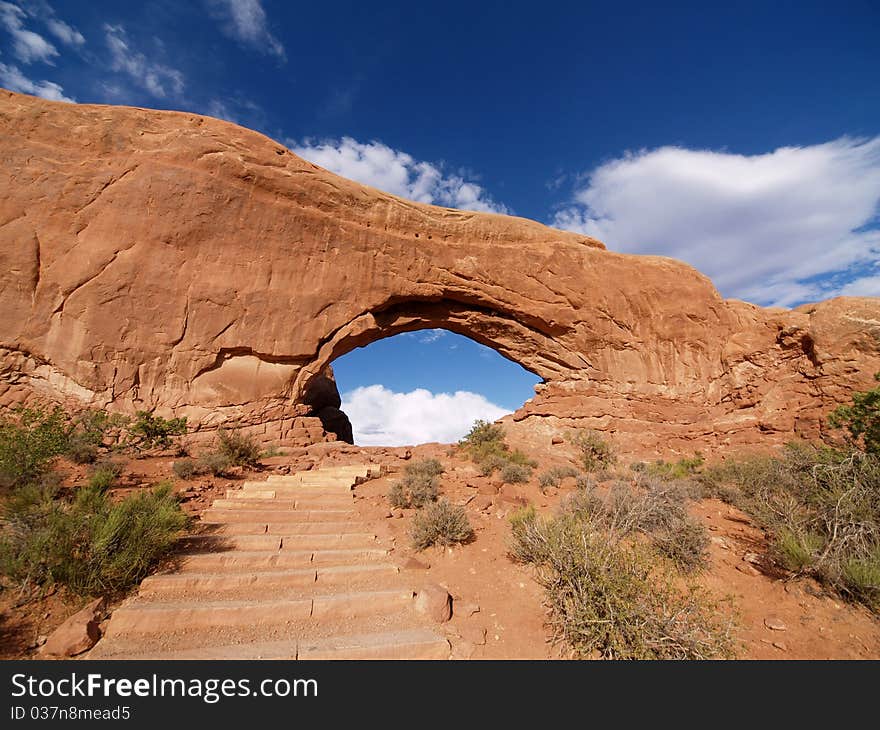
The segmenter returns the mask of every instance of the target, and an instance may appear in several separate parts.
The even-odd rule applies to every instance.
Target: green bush
[[[510,450],[504,439],[504,432],[502,426],[478,420],[467,435],[458,444],[478,466],[483,476],[490,476],[497,471],[501,471],[503,476],[505,469],[510,481],[527,481],[531,474],[531,469],[538,465],[520,450]]]
[[[596,497],[575,499],[560,515],[550,519],[539,518],[533,511],[522,511],[513,515],[511,554],[519,560],[536,565],[538,580],[545,590],[555,640],[566,644],[577,658],[596,656],[612,659],[709,659],[734,657],[736,645],[732,637],[733,622],[720,613],[719,604],[695,584],[682,588],[674,574],[658,561],[648,546],[608,533],[606,525],[592,518]]]
[[[830,415],[829,422],[832,427],[845,429],[848,433],[849,442],[855,447],[860,448],[868,453],[880,456],[880,385],[872,390],[852,394],[852,405],[839,407]],[[874,379],[880,382],[880,373],[875,373]]]
[[[70,458],[78,463],[91,463],[96,460],[107,439],[111,443],[119,441],[119,431],[128,425],[129,420],[126,416],[119,414],[109,414],[102,410],[86,410],[76,415],[72,420],[69,433],[68,446],[66,453]]]
[[[582,466],[588,472],[609,466],[615,462],[615,457],[610,443],[598,432],[586,430],[574,432],[570,439],[579,452]]]
[[[174,438],[187,433],[187,421],[186,417],[168,419],[158,416],[148,411],[137,411],[136,419],[129,429],[132,437],[131,444],[137,448],[147,450],[155,448],[166,449],[170,447]]]
[[[67,451],[69,444],[69,429],[66,416],[63,410],[58,408],[48,412],[41,409],[19,408],[12,412],[10,416],[0,419],[0,487],[17,487],[37,480],[48,470],[51,460]]]
[[[438,501],[431,503],[414,515],[410,531],[410,536],[413,548],[420,551],[434,544],[445,546],[464,543],[472,539],[474,532],[470,525],[463,507],[450,504],[445,498]]]
[[[112,462],[104,462],[95,466],[88,483],[90,487],[99,491],[104,492],[112,488],[122,473],[122,469],[119,464]]]
[[[114,503],[103,489],[91,486],[80,489],[71,503],[60,500],[53,489],[31,485],[17,492],[4,506],[4,520],[0,542],[0,565],[4,574],[19,582],[39,585],[60,584],[80,595],[112,594],[127,590],[149,574],[169,551],[188,523],[170,484],[165,484]]]
[[[259,463],[261,449],[254,437],[240,433],[236,430],[228,431],[221,429],[218,433],[218,452],[227,458],[229,465],[234,466],[253,467]]]
[[[682,458],[675,462],[667,462],[661,459],[651,463],[640,463],[631,465],[634,471],[639,471],[655,478],[666,480],[682,480],[690,477],[697,473],[704,463],[703,457],[699,453],[691,458]]]

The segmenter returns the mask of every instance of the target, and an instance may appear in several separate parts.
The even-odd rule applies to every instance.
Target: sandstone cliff
[[[165,414],[186,415],[200,431],[232,423],[246,426],[266,441],[290,439],[295,418],[313,412],[305,396],[310,383],[335,357],[398,331],[441,326],[487,344],[545,380],[514,419],[548,431],[578,424],[613,430],[625,441],[661,450],[778,440],[797,434],[816,436],[826,411],[880,369],[880,299],[839,299],[787,311],[722,300],[708,279],[678,260],[611,253],[595,240],[523,219],[416,204],[336,176],[297,157],[276,142],[231,124],[191,114],[55,103],[0,90],[0,406],[45,397],[125,411],[152,407]]]

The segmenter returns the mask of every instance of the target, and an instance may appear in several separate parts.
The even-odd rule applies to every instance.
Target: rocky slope
[[[384,336],[425,327],[444,327],[486,344],[544,378],[537,394],[513,418],[549,435],[576,424],[615,431],[624,443],[668,451],[783,440],[793,433],[816,436],[826,411],[880,369],[880,299],[837,299],[787,312],[722,299],[706,277],[677,260],[610,253],[600,242],[523,219],[416,204],[336,176],[297,157],[274,141],[231,124],[191,114],[129,108],[60,104],[0,90],[0,407],[43,397],[125,411],[153,407],[163,414],[185,415],[202,432],[224,424],[242,424],[266,442],[287,443],[313,439],[322,423],[295,419],[318,414],[304,398],[310,383],[336,357]]]

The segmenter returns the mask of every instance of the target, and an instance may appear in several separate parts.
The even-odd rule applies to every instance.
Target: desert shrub
[[[504,481],[527,481],[531,474],[531,470],[538,464],[518,449],[511,450],[504,440],[504,432],[502,426],[478,420],[467,435],[459,443],[459,447],[467,453],[471,460],[477,463],[483,476],[490,476],[500,470]],[[510,479],[505,479],[503,475],[505,468]]]
[[[500,474],[502,482],[507,484],[522,483],[528,482],[532,473],[532,468],[527,466],[511,462],[507,462],[502,468]]]
[[[55,490],[29,485],[4,504],[4,520],[0,541],[0,569],[15,581],[40,585],[57,583],[80,595],[93,595],[119,592],[130,588],[148,574],[169,551],[188,523],[170,486],[166,483],[148,491],[114,502],[103,489],[90,485],[79,490],[70,502],[58,499]]]
[[[592,476],[587,474],[579,474],[576,479],[575,485],[578,490],[590,490],[596,487],[596,483]]]
[[[106,441],[111,444],[119,442],[121,430],[128,425],[129,419],[121,414],[110,414],[102,410],[87,410],[77,414],[71,421],[68,438],[67,456],[78,463],[91,463],[96,460]]]
[[[641,468],[636,468],[636,464],[633,465],[635,471],[640,471],[652,477],[667,480],[683,480],[697,473],[704,463],[703,457],[699,453],[691,458],[682,458],[675,462],[667,462],[663,460],[659,460],[649,463],[642,463],[638,465]]]
[[[842,576],[848,591],[855,599],[863,603],[876,612],[880,613],[880,548],[875,547],[870,553],[861,557],[850,558],[844,561],[842,568]]]
[[[135,421],[130,427],[131,440],[130,444],[138,449],[147,450],[155,448],[166,449],[170,447],[175,437],[186,433],[187,425],[186,417],[167,419],[156,415],[148,411],[137,411]]]
[[[582,430],[574,433],[570,438],[572,443],[578,450],[583,468],[587,471],[593,471],[613,464],[615,459],[611,445],[602,435],[597,432],[588,430]]]
[[[229,431],[221,429],[218,433],[218,453],[226,457],[230,466],[237,466],[252,467],[259,462],[261,450],[254,437],[241,433],[236,430]]]
[[[696,571],[706,566],[710,539],[704,526],[686,514],[685,516],[674,523],[655,532],[652,536],[652,542],[661,553],[671,560],[679,571],[684,573]]]
[[[205,471],[207,467],[192,459],[186,458],[173,461],[172,470],[174,475],[181,479],[189,480]]]
[[[583,515],[616,541],[637,533],[645,535],[656,550],[671,560],[681,572],[691,572],[705,567],[708,557],[709,536],[703,525],[691,518],[687,511],[688,493],[677,484],[661,482],[650,478],[643,478],[635,482],[619,480],[612,484],[606,497],[602,498],[592,489],[581,490],[570,497],[564,504],[564,509],[570,513]]]
[[[480,471],[483,476],[491,476],[496,471],[501,469],[510,462],[505,457],[498,455],[492,455],[483,459],[479,464]]]
[[[435,459],[424,459],[408,464],[405,469],[406,474],[417,478],[428,479],[438,477],[444,472],[444,468],[439,460]]]
[[[66,452],[69,444],[69,429],[65,413],[59,407],[49,412],[42,409],[19,408],[12,412],[9,417],[0,419],[0,486],[15,487],[34,481],[47,471],[53,458]]]
[[[466,436],[462,438],[459,444],[467,449],[479,449],[487,445],[491,446],[504,441],[504,433],[503,428],[499,425],[490,423],[483,420],[476,420]]]
[[[538,478],[539,484],[542,490],[552,487],[558,487],[563,479],[569,477],[578,477],[581,473],[576,469],[569,466],[560,467],[556,466],[549,469],[541,473]]]
[[[720,613],[718,604],[705,591],[694,585],[683,587],[672,572],[656,559],[649,546],[609,534],[603,524],[594,520],[595,498],[578,497],[570,502],[567,509],[552,519],[538,517],[533,511],[520,511],[511,521],[512,533],[511,554],[518,559],[535,565],[539,582],[544,588],[555,640],[565,643],[577,657],[599,656],[616,659],[707,659],[732,657],[736,651],[732,634],[733,622]]]
[[[78,434],[75,434],[70,437],[67,449],[65,451],[66,455],[75,462],[81,464],[93,463],[98,458],[98,446],[88,438]]]
[[[463,507],[450,504],[445,498],[430,504],[415,514],[410,531],[410,536],[413,548],[420,551],[434,544],[445,546],[468,542],[474,534]]]
[[[122,472],[122,467],[118,464],[110,461],[98,464],[93,470],[88,483],[89,487],[102,492],[106,491],[112,487],[118,479]]]
[[[810,575],[835,589],[845,596],[863,602],[874,610],[880,609],[880,585],[864,581],[880,550],[880,457],[860,451],[843,452],[801,444],[788,444],[778,457],[766,456],[746,457],[713,469],[705,478],[710,490],[727,489],[733,503],[755,518],[771,537],[771,552],[781,565],[794,572]]]
[[[228,455],[220,452],[213,452],[203,455],[196,463],[196,473],[203,473],[208,472],[215,476],[223,476],[227,474],[232,464]]]
[[[829,422],[832,427],[841,428],[847,431],[850,444],[855,448],[859,448],[868,453],[880,456],[880,386],[868,391],[854,393],[852,397],[852,405],[838,407],[830,414]],[[880,372],[874,375],[875,380],[880,381]]]
[[[406,508],[416,507],[420,508],[436,500],[439,493],[439,476],[443,471],[442,465],[435,459],[418,461],[407,466],[403,480],[393,483],[388,495],[389,502],[393,507]]]
[[[459,443],[459,447],[463,449],[475,463],[481,464],[495,457],[505,458],[509,449],[504,439],[504,429],[499,425],[489,423],[478,419],[469,432]]]
[[[511,539],[509,545],[509,553],[517,562],[541,564],[547,560],[547,544],[543,522],[539,519],[534,506],[528,505],[514,511],[509,517],[509,521],[511,529]]]

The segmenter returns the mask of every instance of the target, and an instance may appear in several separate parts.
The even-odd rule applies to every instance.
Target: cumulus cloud
[[[25,76],[17,67],[0,63],[0,85],[12,91],[34,95],[50,100],[57,101],[71,102],[76,101],[64,95],[62,86],[56,83],[47,80],[33,81]]]
[[[53,64],[52,58],[59,55],[57,49],[41,35],[24,27],[26,12],[16,5],[6,2],[0,2],[0,23],[12,37],[14,54],[21,62],[28,64],[38,61]]]
[[[208,6],[213,15],[221,22],[221,27],[225,34],[237,40],[243,44],[282,59],[286,57],[284,46],[269,30],[267,16],[259,0],[208,0]]]
[[[397,393],[377,384],[358,388],[342,395],[342,409],[349,417],[353,426],[355,443],[360,445],[391,446],[411,445],[432,442],[451,443],[463,437],[477,419],[494,421],[510,412],[490,402],[482,395],[465,391],[435,394],[425,389],[417,389],[407,393]]]
[[[575,194],[571,204],[557,212],[552,225],[598,237],[618,251],[669,256],[684,260],[710,276],[723,294],[762,304],[790,305],[856,290],[878,294],[876,277],[862,277],[859,283],[851,280],[880,257],[880,234],[876,218],[880,196],[880,137],[869,139],[842,138],[827,143],[803,147],[785,147],[766,154],[747,155],[669,147],[629,154],[595,168]]]
[[[183,74],[177,70],[149,59],[141,52],[135,50],[132,46],[125,29],[122,25],[105,24],[103,28],[107,46],[110,52],[112,70],[126,74],[134,83],[143,88],[155,97],[163,98],[169,95],[179,96],[183,91],[185,83]]]
[[[496,202],[476,183],[467,181],[457,175],[445,175],[440,167],[430,163],[416,160],[407,153],[395,150],[380,142],[361,143],[349,137],[343,139],[301,144],[289,142],[290,147],[296,154],[335,173],[393,194],[419,202],[477,211],[503,213],[510,213],[506,206]]]

